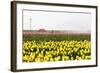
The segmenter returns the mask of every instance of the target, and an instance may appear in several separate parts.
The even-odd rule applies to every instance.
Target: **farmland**
[[[71,32],[72,33],[68,32],[67,33],[65,32],[23,32],[23,40],[25,41],[29,40],[28,41],[36,40],[37,41],[57,41],[70,40],[68,41],[73,40],[81,41],[86,40],[90,41],[91,35],[90,37],[90,33],[77,33],[73,32],[75,33]]]
[[[51,33],[45,32],[36,32],[34,33],[23,33],[23,61],[24,63],[27,62],[25,63],[30,62],[48,62],[61,61],[76,60],[90,60],[91,58],[91,45],[90,34],[84,33],[86,34],[80,33],[66,33],[58,32],[54,33],[53,31],[53,33],[49,32]]]

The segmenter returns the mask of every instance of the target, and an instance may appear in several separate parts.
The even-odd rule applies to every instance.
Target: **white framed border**
[[[17,39],[16,45],[17,43],[17,52],[16,50],[17,54],[17,58],[15,59],[17,59],[16,63],[17,62],[16,66],[17,68],[15,69],[32,69],[45,68],[49,68],[56,67],[54,68],[59,67],[72,67],[77,66],[75,67],[80,66],[85,66],[92,65],[96,65],[96,47],[97,49],[96,44],[96,9],[94,8],[83,7],[79,7],[75,6],[77,7],[73,7],[67,6],[69,7],[65,6],[58,6],[48,5],[44,6],[46,5],[42,5],[32,4],[34,5],[30,4],[22,4],[21,3],[17,4],[16,8],[17,10],[16,9],[17,13],[16,11],[17,15],[16,14],[17,18],[17,25],[16,23],[17,29],[17,37],[16,41]],[[67,11],[65,10],[69,11],[80,12],[78,11],[83,12],[87,12],[91,13],[92,17],[92,21],[91,28],[92,29],[91,32],[91,53],[92,59],[90,60],[85,60],[75,61],[77,60],[73,61],[67,61],[55,62],[51,62],[35,63],[29,63],[23,64],[22,61],[22,10],[25,9],[29,9],[33,10],[31,9],[37,10],[41,9],[46,10],[53,10],[57,11],[55,10],[60,11],[58,10],[63,11]]]

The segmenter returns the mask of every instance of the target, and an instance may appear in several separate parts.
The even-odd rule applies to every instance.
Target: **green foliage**
[[[66,40],[70,41],[70,40],[83,41],[85,40],[90,41],[91,39],[90,34],[65,34],[63,35],[23,35],[23,41],[33,41],[31,40],[40,41],[62,41]]]

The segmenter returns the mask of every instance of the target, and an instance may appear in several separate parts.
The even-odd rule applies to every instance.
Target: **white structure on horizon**
[[[29,20],[30,22],[30,30],[32,30],[32,20],[31,16]]]

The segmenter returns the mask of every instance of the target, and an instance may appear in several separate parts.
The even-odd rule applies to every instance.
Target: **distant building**
[[[46,30],[44,29],[39,29],[38,32],[46,32]]]

